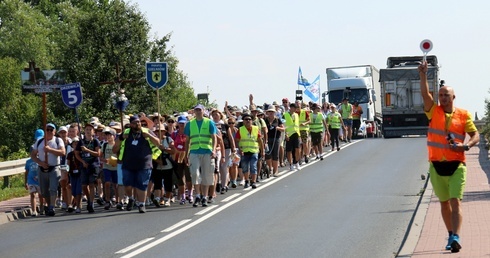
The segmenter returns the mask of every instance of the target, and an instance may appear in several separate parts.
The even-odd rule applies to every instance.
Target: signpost
[[[29,67],[24,69],[24,72],[28,72],[29,74],[29,81],[33,84],[31,85],[23,85],[24,90],[25,89],[34,89],[36,93],[42,93],[43,125],[45,136],[47,133],[46,129],[47,130],[46,126],[47,122],[47,110],[46,106],[47,98],[46,93],[49,93],[53,91],[53,89],[59,88],[59,86],[58,85],[54,85],[42,83],[37,81],[36,78],[36,72],[40,72],[40,69],[35,66],[35,62],[31,61],[30,63],[29,61]],[[47,162],[47,152],[45,152],[45,159]],[[44,142],[46,147],[47,142],[45,141]],[[22,76],[22,71],[21,73],[21,78]]]
[[[420,49],[422,50],[423,54],[423,62],[426,62],[426,57],[428,53],[429,52],[431,51],[433,46],[432,42],[428,39],[424,39],[420,44]]]
[[[164,87],[168,81],[168,66],[167,62],[146,62],[146,80],[149,86],[155,89],[157,94],[157,102],[158,116],[160,116],[160,106],[159,89]],[[161,138],[161,128],[160,128],[159,134],[159,138]]]

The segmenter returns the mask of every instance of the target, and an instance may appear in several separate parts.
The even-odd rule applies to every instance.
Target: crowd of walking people
[[[248,106],[240,107],[225,104],[223,110],[209,109],[200,104],[187,111],[168,115],[139,113],[125,116],[122,121],[108,121],[106,126],[95,115],[86,124],[72,123],[66,126],[58,126],[48,122],[46,130],[36,129],[30,158],[26,163],[26,189],[30,191],[33,216],[42,215],[55,216],[56,212],[79,213],[85,210],[89,213],[95,213],[95,204],[103,206],[105,210],[113,209],[130,211],[137,208],[140,213],[145,213],[148,206],[159,208],[179,204],[205,207],[214,202],[217,194],[226,194],[230,188],[240,187],[255,189],[264,177],[278,176],[279,167],[289,167],[290,171],[300,170],[303,163],[308,163],[310,159],[323,160],[324,148],[330,146],[332,151],[340,151],[339,141],[351,142],[353,119],[359,119],[362,110],[355,102],[352,106],[347,99],[337,105],[326,103],[319,105],[315,103],[303,103],[300,99],[293,102],[284,97],[281,104],[275,101],[257,106],[251,93]]]

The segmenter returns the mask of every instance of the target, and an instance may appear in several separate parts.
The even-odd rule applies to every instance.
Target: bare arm
[[[430,111],[430,110],[434,104],[434,100],[432,95],[430,94],[429,89],[427,78],[428,65],[426,61],[418,67],[420,79],[420,84],[421,92],[424,103],[424,109],[426,112]]]

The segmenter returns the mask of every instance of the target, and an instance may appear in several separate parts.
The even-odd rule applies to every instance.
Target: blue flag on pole
[[[302,72],[301,67],[299,67],[298,76],[298,80],[297,84],[300,85],[305,86],[305,87],[309,85],[310,85],[310,84],[307,79],[306,79],[302,76]]]
[[[306,85],[304,85],[305,89],[304,93],[313,101],[316,102],[319,100],[320,94],[320,75],[318,75],[314,81],[310,84]]]

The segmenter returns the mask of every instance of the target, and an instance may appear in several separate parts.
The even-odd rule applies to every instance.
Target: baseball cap
[[[129,123],[131,123],[135,121],[140,121],[140,120],[138,116],[131,116],[129,119]]]
[[[288,98],[284,98],[283,97],[282,102],[289,102]]]
[[[66,126],[61,126],[58,131],[58,132],[62,132],[63,131],[67,132],[68,130]]]
[[[34,139],[37,140],[43,137],[44,137],[44,131],[41,129],[37,129],[35,132]]]
[[[116,134],[115,130],[109,127],[105,127],[103,131],[101,132],[105,133],[109,133],[113,135],[117,135]]]
[[[186,123],[187,122],[187,118],[186,117],[182,115],[183,116],[179,116],[178,119],[178,123]]]
[[[46,123],[46,127],[50,127],[56,130],[56,126],[52,123],[48,123],[47,125]]]
[[[201,104],[199,104],[195,106],[194,109],[195,111],[195,109],[199,109],[204,110],[205,109],[203,105]]]

